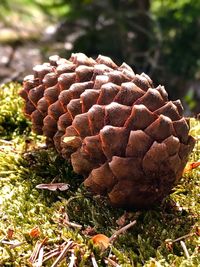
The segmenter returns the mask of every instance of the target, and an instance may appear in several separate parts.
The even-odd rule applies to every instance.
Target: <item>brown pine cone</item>
[[[189,124],[183,116],[183,109],[180,101],[169,101],[167,94],[163,86],[154,87],[150,78],[145,74],[137,75],[125,62],[119,67],[108,57],[100,56],[95,60],[80,53],[72,55],[68,61],[57,56],[50,57],[50,62],[34,67],[34,75],[25,77],[23,90],[19,94],[26,100],[24,112],[31,119],[34,131],[39,134],[43,134],[54,143],[57,150],[66,158],[71,158],[72,165],[75,172],[86,176],[84,184],[96,194],[108,195],[112,205],[129,208],[135,207],[150,208],[153,204],[161,202],[163,198],[169,194],[173,186],[180,179],[189,154],[193,149],[195,141],[189,134]]]

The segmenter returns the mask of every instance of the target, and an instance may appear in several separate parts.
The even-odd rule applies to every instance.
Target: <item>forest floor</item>
[[[1,103],[0,110],[0,266],[71,266],[120,266],[124,267],[135,266],[155,267],[170,266],[193,267],[200,266],[200,168],[186,172],[180,182],[162,205],[151,210],[126,212],[120,209],[112,208],[108,203],[106,199],[98,196],[93,196],[82,186],[82,178],[73,173],[71,166],[52,149],[46,148],[44,139],[31,133],[30,124],[24,117],[21,110],[23,103],[17,93],[22,85],[11,83],[1,87],[0,94]],[[191,118],[191,133],[198,141],[188,162],[197,162],[200,157],[200,122]],[[53,182],[65,184],[66,191],[37,189],[36,185]],[[132,221],[132,227],[124,231],[111,241],[106,238],[112,236]]]

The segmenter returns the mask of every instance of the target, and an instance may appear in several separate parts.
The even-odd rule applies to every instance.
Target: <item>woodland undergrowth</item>
[[[166,266],[200,266],[200,168],[193,169],[185,173],[182,179],[162,205],[151,210],[126,212],[120,209],[112,208],[106,200],[99,196],[92,196],[82,185],[82,177],[74,174],[69,163],[60,157],[53,148],[46,149],[44,138],[34,135],[31,131],[31,126],[22,113],[23,100],[17,95],[21,85],[12,83],[0,88],[0,266],[95,266],[121,266],[125,267],[134,266],[157,267]],[[197,162],[200,158],[200,122],[191,118],[191,134],[198,140],[194,150],[188,162]],[[120,228],[136,219],[136,224],[118,236],[115,241],[111,243],[101,240],[94,244],[94,235],[101,234],[110,237]],[[52,183],[68,184],[69,188],[63,192],[58,189],[54,191],[36,188],[37,185]]]

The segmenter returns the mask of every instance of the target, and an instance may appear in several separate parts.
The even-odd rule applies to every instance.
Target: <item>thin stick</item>
[[[31,255],[29,259],[30,262],[33,263],[35,262],[40,251],[43,246],[46,242],[48,238],[46,236],[42,242],[37,241],[37,242]]]
[[[182,247],[184,252],[187,259],[189,259],[190,256],[185,243],[186,242],[180,241],[180,243]]]
[[[37,262],[36,267],[42,267],[43,257],[44,253],[44,249],[45,248],[41,247],[38,258]]]
[[[44,254],[43,261],[43,263],[48,260],[60,254],[63,248],[66,244],[68,242],[64,242],[56,248]]]
[[[43,262],[43,263],[54,257],[59,255],[60,253],[60,251],[58,250],[53,252],[47,256],[44,257]]]
[[[47,257],[53,253],[58,252],[60,253],[61,249],[59,246],[58,248],[56,248],[44,254],[44,257]]]
[[[104,258],[114,267],[120,267],[120,265],[111,259],[109,258]]]
[[[109,238],[109,241],[110,243],[114,241],[117,237],[118,236],[123,233],[130,228],[136,224],[136,220],[135,220],[131,222],[118,230]]]
[[[26,241],[22,241],[24,242],[21,242],[11,245],[10,248],[13,249],[26,243]]]
[[[81,229],[82,227],[82,225],[68,221],[66,221],[62,224],[66,224],[68,226],[72,226],[70,227]]]
[[[59,256],[51,266],[52,267],[56,267],[62,260],[65,256],[70,247],[72,246],[73,242],[74,241],[69,241],[66,246],[65,246],[63,250],[60,254]]]
[[[72,250],[70,260],[69,266],[67,267],[73,267],[75,262],[75,259],[74,250]]]
[[[33,263],[34,263],[40,250],[42,245],[41,244],[39,241],[37,241],[32,253],[29,259],[30,262]]]
[[[14,245],[15,243],[15,241],[11,241],[4,240],[0,241],[0,243],[8,245]]]
[[[187,234],[178,238],[174,240],[172,240],[172,242],[176,242],[186,238],[189,237],[193,236],[194,235],[196,234],[194,233],[190,233],[188,234]]]
[[[95,258],[94,254],[92,253],[91,255],[91,259],[93,267],[98,267],[98,265]]]

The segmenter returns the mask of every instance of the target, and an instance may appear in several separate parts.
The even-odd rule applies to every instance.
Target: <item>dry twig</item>
[[[9,241],[4,240],[0,240],[0,243],[8,245],[10,245],[10,249],[13,249],[26,243],[25,241],[21,242]]]
[[[51,258],[56,256],[60,254],[62,249],[66,244],[66,242],[65,242],[58,247],[44,254],[44,256],[43,263],[48,260],[51,259]]]
[[[71,252],[70,262],[68,267],[73,267],[75,262],[75,258],[74,251],[73,249]]]
[[[183,239],[187,239],[185,238],[191,237],[197,233],[190,233],[188,234],[187,234],[178,238],[174,240],[172,240],[172,242],[176,242],[182,240]]]
[[[187,259],[189,259],[190,256],[185,243],[186,242],[180,241],[180,243],[182,247],[184,252]]]
[[[98,265],[95,258],[94,254],[92,253],[91,255],[91,259],[93,267],[98,267]]]
[[[54,257],[59,255],[60,254],[60,250],[56,250],[58,251],[51,252],[51,254],[50,254],[43,259],[43,263]]]
[[[46,242],[48,238],[47,237],[41,242],[37,241],[37,242],[31,255],[29,259],[29,260],[31,263],[35,263],[37,259],[38,255],[39,254],[41,249]]]
[[[66,245],[63,250],[55,261],[51,266],[51,267],[55,267],[62,261],[70,247],[73,245],[73,241],[69,241]]]
[[[68,221],[64,221],[64,225],[65,224],[68,226],[75,228],[81,229],[82,227],[82,225]]]
[[[117,237],[118,236],[123,233],[130,228],[136,224],[136,220],[135,220],[131,222],[118,230],[109,238],[109,241],[110,243],[114,241]]]
[[[44,250],[42,246],[41,249],[40,248],[38,259],[35,265],[37,267],[42,267],[44,252]]]
[[[22,245],[26,243],[26,241],[22,241],[24,242],[19,242],[11,245],[10,248],[13,249]]]
[[[120,265],[111,259],[109,258],[105,258],[105,262],[106,261],[112,265],[114,267],[122,267]]]

